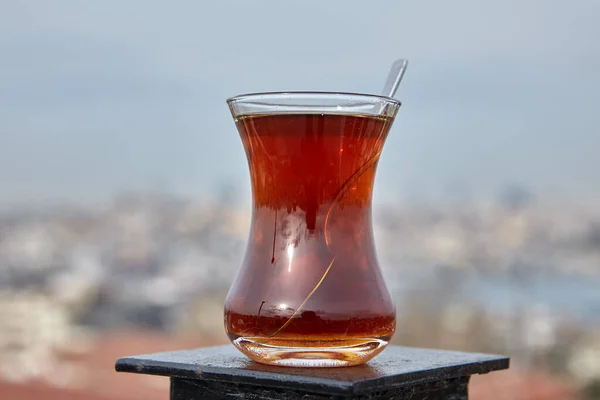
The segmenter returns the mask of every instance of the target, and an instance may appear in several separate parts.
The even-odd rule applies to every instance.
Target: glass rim
[[[372,103],[382,102],[396,104],[399,108],[402,103],[397,99],[381,95],[353,92],[321,91],[268,91],[266,92],[254,92],[246,93],[227,98],[226,103],[230,105],[237,103],[264,104],[263,102],[252,100],[264,100],[262,97],[280,98],[291,97],[312,96],[316,98],[333,98],[337,97],[344,98],[353,102],[360,102],[360,101]],[[268,105],[279,105],[275,102],[269,102]]]

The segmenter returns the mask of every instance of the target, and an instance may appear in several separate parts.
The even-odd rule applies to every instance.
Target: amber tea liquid
[[[393,119],[386,117],[340,114],[280,114],[239,116],[236,120],[250,168],[253,197],[253,211],[251,232],[244,262],[225,303],[225,326],[229,337],[238,348],[255,360],[272,364],[299,366],[304,364],[318,366],[320,361],[326,366],[361,364],[380,352],[389,341],[395,331],[395,307],[382,279],[375,254],[371,220],[371,203],[374,178],[378,160]]]

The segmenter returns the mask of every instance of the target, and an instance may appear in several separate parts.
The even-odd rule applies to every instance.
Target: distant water
[[[422,288],[426,291],[430,281],[439,280],[438,285],[442,285],[448,279],[459,283],[461,297],[474,302],[494,312],[505,314],[510,314],[523,307],[542,306],[555,316],[571,317],[585,323],[600,327],[600,276],[589,276],[558,274],[528,277],[527,280],[500,275],[480,275],[457,269],[447,269],[438,272],[433,269],[422,268],[415,274],[403,274],[401,279],[396,280],[388,285],[395,294],[401,297],[412,290]]]
[[[595,325],[600,325],[600,277],[594,276],[560,275],[552,275],[550,276],[534,277],[525,282],[519,282],[506,276],[498,277],[472,276],[466,279],[463,293],[474,300],[486,305],[495,310],[502,312],[511,312],[514,308],[524,304],[531,305],[540,305],[548,307],[553,313],[564,315],[572,315]]]

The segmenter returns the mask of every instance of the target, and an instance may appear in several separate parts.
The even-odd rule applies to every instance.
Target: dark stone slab
[[[336,399],[375,399],[426,398],[436,391],[454,393],[456,397],[441,396],[428,398],[466,398],[466,387],[469,376],[508,368],[509,360],[504,356],[391,346],[371,361],[362,366],[333,368],[295,368],[268,366],[252,362],[231,345],[127,357],[117,360],[116,371],[167,376],[172,377],[171,399],[225,399],[234,398],[259,400],[282,398],[310,400],[323,398]],[[394,395],[408,390],[412,397],[398,397]],[[425,393],[424,397],[417,397],[420,392]]]
[[[235,399],[264,400],[386,400],[442,400],[468,400],[468,385],[469,377],[458,378],[418,384],[391,389],[375,391],[364,394],[337,394],[339,395],[311,393],[298,389],[285,389],[269,387],[260,387],[249,385],[207,380],[196,380],[180,378],[172,378],[171,385],[171,400],[224,400]]]

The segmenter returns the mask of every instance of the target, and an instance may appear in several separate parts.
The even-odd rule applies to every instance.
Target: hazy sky
[[[316,90],[379,92],[390,63],[400,56],[411,60],[398,97],[404,102],[383,154],[376,182],[376,198],[387,201],[415,196],[438,196],[454,185],[477,194],[493,194],[506,184],[521,183],[544,195],[600,196],[600,0],[430,1],[206,1],[26,1],[0,2],[0,201],[104,199],[122,191],[160,187],[194,196],[204,196],[218,181],[235,181],[246,195],[249,190],[248,172],[241,144],[225,103],[227,97],[249,91]]]

